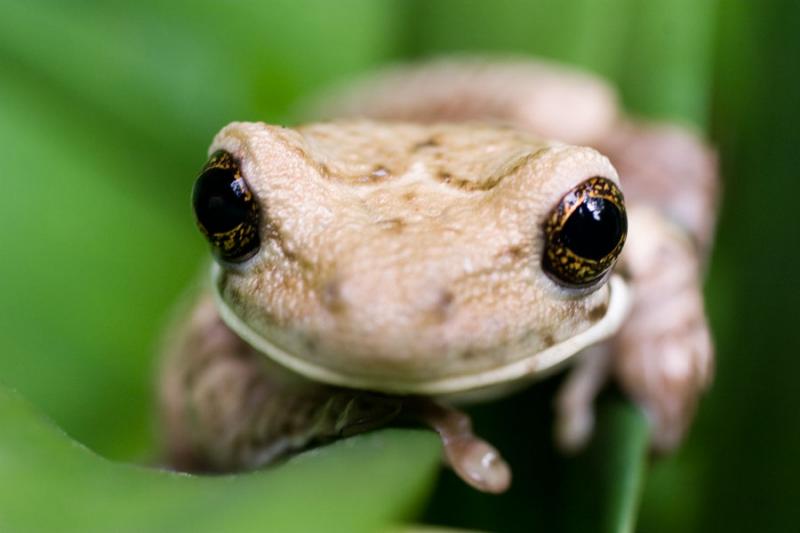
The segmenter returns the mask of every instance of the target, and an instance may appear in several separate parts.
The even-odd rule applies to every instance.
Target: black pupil
[[[228,232],[242,223],[248,221],[251,214],[251,208],[245,199],[241,181],[234,178],[234,169],[212,168],[205,171],[198,179],[193,190],[193,205],[198,220],[209,234]]]
[[[626,231],[626,219],[614,203],[602,198],[588,198],[571,214],[561,230],[562,241],[572,252],[581,257],[592,260],[600,260],[613,251]]]

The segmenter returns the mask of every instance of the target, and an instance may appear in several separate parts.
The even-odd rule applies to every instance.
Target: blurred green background
[[[158,337],[175,301],[198,272],[207,248],[194,227],[187,195],[213,133],[232,120],[292,121],[292,103],[322,86],[389,62],[455,51],[510,52],[550,57],[584,66],[617,82],[627,108],[640,115],[689,122],[705,130],[719,149],[725,185],[723,211],[708,280],[708,307],[718,347],[717,380],[685,445],[677,454],[648,465],[638,521],[640,531],[787,531],[800,524],[797,482],[800,470],[799,344],[796,329],[798,230],[794,196],[800,138],[798,2],[774,0],[747,3],[737,0],[547,0],[537,1],[375,0],[239,1],[0,1],[0,153],[2,157],[0,297],[0,384],[17,391],[78,441],[108,458],[133,462],[151,460],[154,440],[153,378]],[[420,472],[406,500],[389,491],[376,517],[390,522],[409,515],[438,524],[506,531],[582,531],[624,529],[642,458],[636,416],[610,399],[609,447],[594,458],[563,459],[551,449],[549,409],[554,380],[525,393],[475,410],[478,429],[507,453],[517,476],[513,491],[498,498],[470,492],[446,472],[424,506],[435,450],[431,440],[402,432],[387,435],[414,441],[396,454],[397,465]],[[0,476],[0,530],[9,505],[25,508],[13,476]],[[16,459],[3,442],[20,433],[0,405],[0,471]],[[35,478],[59,467],[38,460],[38,469],[16,474]],[[620,502],[611,497],[624,479],[634,484]],[[393,483],[390,478],[373,480],[379,492]],[[346,515],[365,512],[342,501]],[[379,522],[353,522],[351,531]],[[606,526],[592,520],[619,515]]]

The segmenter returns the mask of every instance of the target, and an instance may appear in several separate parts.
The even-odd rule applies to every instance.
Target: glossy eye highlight
[[[613,267],[623,247],[627,231],[627,220],[623,194],[613,181],[602,177],[593,177],[579,184],[561,199],[544,224],[545,246],[543,261],[544,270],[563,285],[581,287],[597,281]]]
[[[258,205],[242,176],[239,163],[229,152],[217,151],[209,159],[195,183],[193,190],[192,201],[198,227],[209,241],[218,257],[226,261],[241,262],[253,256],[260,246],[258,231],[259,214]]]

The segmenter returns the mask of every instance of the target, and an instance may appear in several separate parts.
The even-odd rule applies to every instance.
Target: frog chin
[[[545,375],[559,368],[574,355],[582,350],[607,338],[616,333],[623,323],[631,307],[631,296],[629,288],[620,276],[614,274],[609,281],[609,301],[605,315],[588,328],[559,343],[499,366],[474,372],[427,379],[416,376],[408,379],[355,375],[344,370],[328,367],[282,348],[257,331],[234,312],[221,295],[219,282],[223,270],[215,264],[212,269],[212,284],[215,303],[221,318],[238,336],[256,350],[280,365],[310,380],[336,386],[395,394],[403,394],[470,397],[476,395],[492,395],[492,391],[508,388]]]

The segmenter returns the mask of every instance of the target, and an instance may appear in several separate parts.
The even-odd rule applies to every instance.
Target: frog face
[[[256,123],[232,123],[217,134],[210,149],[211,157],[195,185],[194,202],[198,223],[214,249],[213,284],[221,317],[239,335],[259,351],[308,378],[337,385],[396,393],[449,394],[484,388],[541,374],[586,346],[614,333],[624,319],[628,298],[624,282],[610,274],[625,240],[625,209],[616,171],[605,157],[591,149],[545,141],[514,130],[473,124],[421,125],[352,121],[314,124],[291,129]]]

